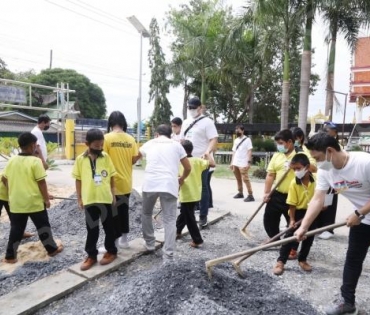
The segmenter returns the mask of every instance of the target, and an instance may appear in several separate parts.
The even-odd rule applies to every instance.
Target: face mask
[[[50,126],[49,125],[45,125],[43,130],[45,131],[49,129]]]
[[[278,152],[283,153],[287,153],[288,151],[287,147],[286,149],[285,146],[281,144],[277,144],[277,148]]]
[[[332,156],[330,160],[331,161],[327,161],[327,153],[326,151],[325,160],[323,161],[317,162],[317,168],[323,170],[328,171],[332,169],[333,167],[332,160]]]
[[[305,175],[307,173],[307,169],[301,169],[303,170],[295,171],[295,175],[298,179],[302,179]]]
[[[97,156],[101,155],[101,154],[103,150],[101,149],[95,149],[89,148],[89,152],[92,154],[96,155]]]
[[[236,132],[236,136],[239,137],[243,134],[240,132]]]
[[[300,143],[299,140],[296,140],[294,143],[295,148],[296,147],[300,147]]]
[[[193,118],[195,118],[199,115],[197,109],[189,109],[188,112],[189,110],[189,115]]]

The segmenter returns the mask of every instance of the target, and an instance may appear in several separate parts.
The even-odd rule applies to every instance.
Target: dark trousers
[[[279,192],[278,191],[274,191],[271,196],[270,201],[266,204],[265,211],[263,221],[265,230],[269,237],[272,238],[280,232],[280,220],[282,214],[284,217],[289,225],[289,217],[288,213],[289,207],[286,203],[287,195]]]
[[[113,211],[113,221],[116,233],[116,238],[118,238],[123,235],[121,234],[125,234],[129,233],[129,200],[130,194],[127,194],[123,195],[116,195],[116,202],[115,206],[112,211]]]
[[[343,273],[343,282],[341,288],[341,292],[342,296],[347,303],[354,305],[355,303],[355,293],[358,281],[362,271],[363,261],[365,260],[370,244],[370,225],[362,224],[350,228],[348,248]]]
[[[209,208],[213,208],[213,196],[210,181],[211,183],[211,178],[214,171],[212,170],[210,170],[208,176],[208,182],[209,198]]]
[[[302,242],[300,251],[298,255],[298,261],[306,261],[312,245],[314,240],[314,236],[311,236],[306,239]],[[299,243],[297,242],[291,242],[281,246],[280,255],[277,261],[281,261],[285,264],[287,262],[291,249],[297,249]],[[301,209],[303,210],[296,210],[295,215],[295,220],[296,222],[304,218],[304,214],[305,216],[306,210]],[[294,233],[298,228],[290,231],[286,233],[284,238],[286,238],[290,237],[294,235]],[[309,232],[310,231],[316,228],[316,219],[311,225],[309,228]]]
[[[334,194],[333,197],[332,205],[328,206],[325,210],[321,211],[318,217],[317,218],[317,227],[320,228],[325,226],[330,225],[335,223],[336,217],[338,198],[338,194]],[[334,234],[334,230],[329,230],[330,233]]]
[[[17,250],[22,239],[27,223],[29,216],[32,221],[37,229],[38,234],[39,238],[47,252],[50,254],[57,250],[57,246],[53,238],[48,216],[47,211],[43,209],[43,211],[31,213],[11,213],[11,226],[8,244],[5,259],[13,259],[17,257]]]
[[[195,218],[194,211],[196,203],[197,202],[189,202],[187,203],[181,203],[180,213],[178,217],[176,222],[177,234],[181,234],[182,231],[186,224],[193,241],[195,244],[199,244],[203,243],[203,239],[202,238]]]
[[[116,237],[115,230],[112,217],[112,208],[110,204],[93,204],[85,207],[85,215],[87,231],[87,237],[86,241],[85,250],[89,257],[96,259],[97,255],[98,255],[97,244],[99,237],[99,220],[101,220],[105,234],[105,240],[104,244],[106,249],[108,253],[115,254],[117,253],[117,249],[115,245],[115,241]]]
[[[0,215],[1,217],[2,208],[4,207],[8,215],[10,221],[10,219],[11,215],[9,207],[9,205],[8,201],[2,200],[0,200]]]
[[[210,174],[209,173],[209,169],[207,169],[202,172],[202,191],[200,205],[200,218],[203,218],[208,216],[209,204],[209,188],[208,183]]]

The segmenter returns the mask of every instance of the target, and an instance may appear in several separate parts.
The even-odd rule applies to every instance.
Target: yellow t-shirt
[[[111,204],[113,201],[113,197],[111,191],[111,177],[115,175],[116,172],[112,162],[108,154],[102,151],[102,155],[95,160],[95,175],[99,176],[99,180],[93,177],[93,170],[90,159],[86,152],[77,157],[72,172],[72,176],[77,180],[81,180],[81,193],[82,201],[85,206],[96,203],[101,204]]]
[[[8,180],[9,204],[11,213],[31,213],[43,211],[45,208],[44,201],[37,182],[43,180],[47,176],[41,161],[39,158],[29,155],[21,155],[21,154],[11,158],[8,162],[4,170],[4,177]]]
[[[0,175],[0,200],[7,201],[9,200],[8,196],[8,192],[7,188],[4,184],[1,179],[3,174],[1,172]]]
[[[316,183],[310,181],[308,185],[308,187],[306,187],[302,184],[303,185],[300,185],[296,183],[296,179],[294,178],[291,182],[286,202],[289,205],[295,206],[297,210],[298,209],[307,209],[308,205],[314,194]]]
[[[120,195],[127,194],[131,193],[132,187],[132,158],[138,155],[138,150],[137,145],[134,138],[130,135],[124,132],[120,133],[114,132],[110,132],[104,136],[104,151],[109,154],[117,173],[114,177],[115,187],[115,195]]]
[[[201,199],[202,183],[201,176],[203,171],[209,168],[209,162],[210,161],[195,157],[191,157],[187,160],[189,160],[191,167],[191,171],[189,175],[185,180],[183,184],[180,189],[180,193],[179,196],[180,202],[196,202]],[[180,174],[184,173],[183,172],[183,168],[180,164]]]

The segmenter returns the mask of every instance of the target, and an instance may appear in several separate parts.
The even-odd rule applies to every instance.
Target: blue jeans
[[[207,216],[208,214],[209,204],[210,196],[209,198],[209,193],[208,178],[211,174],[209,173],[209,169],[207,169],[202,172],[202,191],[200,205],[200,218],[203,218]]]
[[[341,293],[346,303],[353,305],[355,304],[355,292],[359,278],[361,274],[362,270],[363,262],[365,260],[370,244],[370,225],[362,224],[350,228],[348,248],[343,273],[343,282],[341,288]]]

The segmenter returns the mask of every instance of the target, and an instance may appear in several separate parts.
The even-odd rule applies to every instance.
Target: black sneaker
[[[244,198],[244,197],[243,193],[238,193],[232,198],[237,199]]]
[[[256,200],[254,198],[253,195],[248,195],[244,200],[244,202],[252,202]]]
[[[205,217],[200,217],[199,220],[199,224],[201,227],[205,227],[208,226],[207,217],[208,216],[203,216]]]
[[[357,308],[353,305],[345,302],[343,298],[340,298],[338,301],[334,302],[334,304],[333,305],[328,307],[325,309],[325,313],[328,315],[343,315],[341,314],[355,315],[358,313]]]

